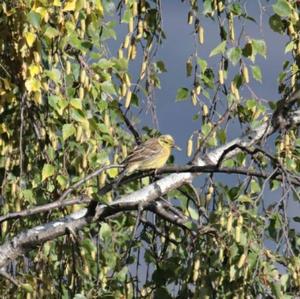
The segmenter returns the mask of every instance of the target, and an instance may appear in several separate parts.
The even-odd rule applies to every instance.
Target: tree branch
[[[128,118],[121,108],[121,107],[120,103],[118,107],[119,109],[119,111],[121,114],[125,123],[130,131],[133,135],[135,139],[137,145],[138,143],[138,146],[141,142],[141,138],[138,132]]]
[[[174,173],[172,174],[187,173],[194,173],[198,174],[203,173],[214,173],[237,174],[267,179],[275,179],[281,181],[282,177],[281,171],[277,171],[269,173],[246,168],[237,168],[219,167],[215,165],[200,166],[190,165],[184,166],[168,166],[156,171],[156,175]],[[75,190],[74,184],[56,201],[29,209],[18,212],[10,213],[6,215],[0,216],[0,224],[4,221],[26,217],[41,213],[46,213],[56,209],[58,209],[77,204],[87,204],[91,202],[90,198],[84,195],[77,196],[71,199],[62,201],[61,198],[65,198],[64,194],[70,194],[69,190]],[[121,182],[121,184],[125,184],[147,176],[153,176],[155,171],[145,171],[143,172],[136,173],[124,178]],[[83,179],[76,183],[78,188],[82,184],[95,176],[95,174],[100,172],[101,168],[92,173]],[[102,196],[113,189],[113,182],[103,187],[98,193]],[[300,186],[300,178],[296,177],[291,177],[289,181],[296,186]],[[115,167],[112,164],[111,167]]]
[[[20,233],[10,240],[5,241],[0,247],[0,268],[4,266],[9,260],[13,260],[40,244],[66,234],[70,230],[75,231],[80,229],[92,222],[99,221],[103,221],[107,218],[120,212],[132,210],[137,210],[140,204],[144,206],[154,201],[161,196],[179,187],[187,182],[191,182],[199,170],[198,168],[196,172],[173,173],[145,187],[130,194],[125,195],[120,199],[108,205],[102,205],[92,199],[87,210],[86,208],[70,215],[44,225],[38,226]],[[259,142],[263,137],[267,137],[274,133],[279,126],[276,120],[272,117],[274,121],[262,125],[244,136],[237,138],[207,154],[203,159],[200,158],[195,161],[195,167],[200,166],[205,166],[210,167],[217,164],[224,151],[235,144],[238,144],[244,147],[250,147]],[[285,114],[287,115],[285,126],[299,124],[300,120],[300,110]],[[226,155],[227,159],[233,156],[241,149],[235,149]],[[154,205],[155,212],[160,213],[159,209]]]

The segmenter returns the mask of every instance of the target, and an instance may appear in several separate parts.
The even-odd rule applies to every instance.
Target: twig
[[[16,212],[10,213],[6,215],[0,216],[0,223],[4,222],[5,221],[13,219],[17,219],[30,216],[41,213],[46,213],[55,209],[63,208],[67,206],[72,206],[70,205],[89,203],[91,199],[90,198],[83,195],[74,198],[70,200],[62,201],[57,201],[43,205],[20,211],[21,212]]]
[[[190,229],[186,224],[188,223],[186,222],[193,221],[186,217],[184,218],[186,219],[182,219],[176,215],[171,213],[164,209],[163,205],[159,202],[155,202],[153,203],[146,208],[151,211],[157,215],[170,222],[177,225],[193,234],[194,236],[195,234],[195,232]]]
[[[20,283],[5,271],[1,270],[0,271],[0,275],[2,276],[11,282],[17,287],[20,287]]]
[[[25,92],[22,96],[21,101],[20,108],[21,106],[20,113],[20,123],[19,142],[19,148],[20,154],[19,152],[20,158],[20,175],[19,173],[20,181],[20,189],[22,189],[23,179],[23,173],[24,171],[23,166],[24,162],[23,149],[23,139],[24,121],[24,103],[26,95],[26,93]]]
[[[210,131],[209,132],[201,142],[199,145],[198,149],[196,151],[192,160],[192,163],[194,163],[199,157],[203,146],[206,142],[220,125],[224,122],[230,117],[231,107],[225,111],[225,112],[219,119],[216,123],[214,123]]]
[[[163,237],[168,241],[176,245],[178,245],[181,243],[171,238],[169,238],[169,236],[164,234],[164,233],[160,231],[158,227],[151,222],[146,219],[147,218],[141,217],[140,220],[145,226],[145,227],[149,227],[157,234]]]
[[[130,131],[133,135],[137,144],[140,144],[141,142],[141,138],[138,132],[134,127],[133,125],[128,118],[121,108],[119,103],[119,106],[118,107],[121,114],[123,118],[125,123]]]
[[[90,198],[83,195],[74,198],[70,200],[64,201],[65,198],[73,191],[78,188],[86,182],[98,175],[102,172],[109,169],[114,168],[120,168],[124,166],[112,163],[112,165],[103,166],[85,177],[77,182],[71,186],[56,200],[50,203],[32,208],[31,209],[23,210],[19,212],[11,213],[6,215],[0,216],[0,223],[7,220],[13,219],[17,219],[22,217],[26,217],[34,215],[40,213],[48,212],[55,209],[61,208],[72,205],[77,204],[90,203]]]
[[[80,180],[68,188],[58,199],[58,201],[61,201],[69,195],[72,191],[76,189],[82,185],[86,182],[98,175],[104,171],[113,168],[122,168],[125,166],[117,164],[113,164],[111,165],[103,166],[85,177]]]

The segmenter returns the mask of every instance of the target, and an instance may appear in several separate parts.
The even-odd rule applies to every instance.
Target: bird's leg
[[[119,189],[115,188],[114,184],[112,188],[112,193],[113,199],[117,199],[120,195],[118,190]]]
[[[158,168],[156,169],[155,169],[154,173],[154,177],[155,179],[159,178],[159,175],[156,173],[162,168]]]

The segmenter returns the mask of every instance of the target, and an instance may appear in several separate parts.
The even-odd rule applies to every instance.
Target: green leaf
[[[287,17],[291,15],[292,11],[292,9],[289,3],[285,0],[277,0],[277,2],[273,5],[272,6],[273,9],[276,14],[282,17]]]
[[[116,31],[113,29],[105,26],[101,28],[103,28],[103,30],[101,36],[101,38],[103,41],[108,39],[113,38],[115,41],[117,38]]]
[[[281,290],[281,286],[280,282],[272,281],[271,284],[271,288],[272,292],[276,299],[282,299],[283,294]]]
[[[183,101],[187,99],[189,95],[189,90],[187,88],[183,87],[184,88],[180,88],[177,90],[176,97],[176,101]]]
[[[204,0],[203,9],[203,14],[205,15],[209,14],[213,12],[212,3],[212,1],[210,0]]]
[[[129,5],[126,10],[125,9],[124,14],[122,18],[121,23],[129,23],[130,19],[133,17],[131,9],[130,10]]]
[[[121,269],[122,270],[117,273],[116,274],[115,276],[117,280],[121,282],[125,282],[128,272],[128,270],[127,266],[125,266]]]
[[[92,65],[95,67],[97,67],[103,69],[107,69],[112,67],[114,63],[112,60],[108,60],[108,59],[103,58],[101,59],[95,64]]]
[[[261,191],[261,187],[260,186],[255,180],[251,180],[250,187],[251,193],[259,193]]]
[[[74,108],[79,109],[77,110],[82,110],[82,100],[78,98],[74,98],[70,100],[70,105]]]
[[[253,39],[251,43],[252,43],[252,46],[254,54],[258,54],[264,57],[265,58],[266,58],[267,52],[267,48],[266,44],[264,40],[254,39]]]
[[[50,106],[56,110],[59,115],[62,115],[63,111],[68,105],[68,101],[65,99],[58,96],[52,95],[48,97],[48,101]]]
[[[202,75],[202,79],[205,85],[206,86],[213,89],[215,85],[214,84],[214,76],[215,78],[214,74],[213,69],[209,68],[208,67]],[[204,91],[203,89],[203,93],[204,95]]]
[[[88,121],[86,117],[83,112],[75,109],[71,109],[71,118],[75,120],[76,121],[80,122],[85,123]]]
[[[236,47],[234,48],[232,48],[228,49],[227,54],[228,59],[232,62],[233,65],[236,65],[239,61],[241,57],[242,53],[242,50],[240,48]]]
[[[61,73],[59,69],[55,69],[55,68],[51,70],[46,70],[45,73],[50,79],[57,83],[62,83],[60,82],[61,80]]]
[[[122,71],[123,72],[128,70],[128,60],[124,58],[120,58],[118,59],[114,59],[114,64],[115,68],[119,71]]]
[[[110,239],[112,234],[112,232],[110,226],[106,223],[102,223],[101,226],[99,233],[100,239],[105,240]]]
[[[76,133],[76,130],[73,124],[64,124],[62,129],[62,133],[63,139],[64,141]]]
[[[27,283],[22,283],[21,285],[21,289],[22,287],[26,292],[31,293],[34,291],[34,290],[31,284]]]
[[[240,4],[238,3],[232,3],[232,6],[230,7],[230,11],[234,14],[238,16],[242,15],[244,12]]]
[[[116,90],[115,90],[114,86],[111,81],[106,81],[102,83],[101,84],[101,90],[104,92],[115,95],[116,94]]]
[[[223,41],[210,52],[209,57],[211,57],[219,54],[223,54],[225,51],[226,45],[226,41]]]
[[[53,165],[49,164],[44,164],[42,171],[42,181],[43,181],[49,177],[52,177],[50,176],[54,175],[55,171],[55,167]]]
[[[258,81],[262,83],[262,75],[260,67],[255,65],[256,66],[251,66],[253,78]]]
[[[101,133],[107,134],[111,134],[109,132],[109,130],[105,124],[101,123],[100,122],[97,126],[97,127]]]
[[[59,35],[59,31],[56,29],[50,26],[48,26],[44,34],[44,35],[50,39],[52,39],[57,36]]]
[[[110,168],[112,169],[109,169],[106,171],[108,175],[110,178],[114,178],[118,176],[119,172],[118,169],[114,168]]]
[[[40,26],[41,20],[41,15],[38,13],[34,11],[30,11],[27,15],[27,19],[30,24],[37,28],[41,27]]]
[[[253,53],[253,50],[251,42],[248,42],[244,47],[242,50],[242,53],[244,57],[251,57]]]
[[[277,180],[272,180],[270,183],[270,187],[271,191],[275,191],[276,190],[281,186],[281,182]]]
[[[252,203],[251,197],[248,195],[243,194],[238,196],[238,200],[242,203]]]
[[[203,124],[201,128],[201,130],[204,136],[207,136],[210,132],[212,128],[211,124],[210,124],[206,123],[208,124]]]
[[[286,44],[285,49],[285,54],[293,50],[295,43],[295,41],[294,40],[290,41],[290,42]]]
[[[58,175],[56,179],[59,184],[63,190],[64,189],[65,189],[67,185],[68,181],[66,177],[62,175]]]
[[[217,131],[217,136],[221,144],[225,144],[227,139],[226,129],[225,131],[225,129],[221,129]]]
[[[283,34],[285,30],[285,26],[280,17],[276,14],[272,16],[269,19],[269,24],[273,31],[277,32],[281,34]]]
[[[193,208],[190,204],[188,207],[188,211],[190,215],[193,220],[198,220],[199,218],[199,214],[197,210],[196,210],[194,206]]]
[[[167,72],[167,70],[165,66],[165,63],[162,61],[160,60],[155,63],[155,64],[160,71],[161,72]]]
[[[23,196],[25,200],[26,201],[32,204],[36,203],[34,198],[33,193],[31,189],[26,189],[21,191]]]
[[[253,108],[259,104],[257,103],[256,99],[248,99],[246,102],[246,107],[249,109]]]
[[[26,89],[30,92],[35,91],[39,91],[41,87],[41,82],[38,80],[34,78],[30,78],[25,81],[25,85]]]
[[[202,74],[207,68],[207,64],[208,65],[206,60],[199,58],[198,57],[197,62],[199,65],[201,69]]]

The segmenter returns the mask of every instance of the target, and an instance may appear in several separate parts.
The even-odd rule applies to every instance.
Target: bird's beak
[[[173,147],[179,151],[183,150],[179,147],[180,146],[175,145]]]

